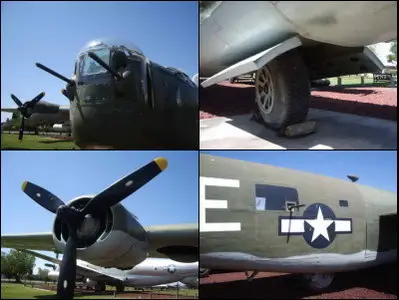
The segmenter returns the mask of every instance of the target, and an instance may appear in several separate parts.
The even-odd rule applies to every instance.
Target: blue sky
[[[394,192],[397,192],[397,151],[311,151],[304,151],[201,151],[202,153],[248,161],[272,165],[297,170],[348,180],[346,175],[351,174],[359,176],[358,183]]]
[[[125,199],[122,203],[128,210],[136,215],[142,225],[198,223],[198,154],[194,151],[77,151],[1,151],[1,234],[44,232],[50,232],[54,221],[54,214],[44,209],[22,192],[21,185],[24,180],[30,181],[52,192],[65,202],[81,195],[98,193],[122,177],[132,172],[157,157],[165,157],[168,161],[168,168],[132,195]],[[45,261],[36,259],[37,267],[43,267]],[[51,256],[56,257],[52,252],[42,252]]]
[[[78,51],[89,41],[98,38],[113,38],[137,45],[149,59],[165,66],[171,66],[181,69],[191,78],[198,70],[198,5],[196,1],[180,2],[93,1],[27,2],[1,1],[1,107],[16,107],[10,96],[11,92],[23,101],[30,100],[42,91],[47,92],[43,100],[63,105],[69,105],[68,101],[59,91],[66,86],[64,82],[36,67],[34,63],[39,62],[67,77],[71,76]],[[11,114],[1,113],[1,122],[5,121]]]

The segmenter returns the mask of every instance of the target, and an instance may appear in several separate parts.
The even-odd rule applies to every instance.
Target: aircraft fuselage
[[[396,234],[396,194],[360,185],[349,181],[275,167],[202,154],[200,168],[200,255],[201,269],[263,270],[287,272],[341,271],[384,262],[396,259]]]
[[[139,52],[129,52],[122,48],[127,53],[126,64],[119,68],[120,78],[115,78],[110,72],[106,72],[94,64],[94,73],[90,73],[87,65],[94,63],[86,54],[92,51],[103,55],[105,50],[111,52],[102,57],[111,67],[115,65],[116,56],[122,52],[116,48],[99,47],[101,48],[90,48],[79,54],[73,79],[76,84],[72,87],[67,85],[67,90],[71,100],[71,114],[72,134],[76,144],[82,148],[99,145],[114,148],[144,149],[153,148],[175,148],[192,149],[198,146],[198,100],[197,87],[190,79],[174,68],[165,68],[149,60]]]
[[[290,1],[222,1],[218,4],[215,0],[213,4],[201,13],[200,38],[200,77],[207,77],[211,76],[243,59],[276,45],[291,37],[298,35],[305,39],[320,43],[346,47],[360,47],[376,43],[390,41],[397,38],[397,1],[327,1],[323,2],[305,1],[298,2]]]

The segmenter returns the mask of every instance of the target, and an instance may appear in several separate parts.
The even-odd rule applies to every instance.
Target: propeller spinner
[[[19,131],[19,140],[22,140],[23,138],[24,129],[25,125],[25,119],[29,118],[31,116],[36,105],[44,96],[46,92],[42,92],[30,101],[26,101],[25,103],[22,103],[15,95],[11,94],[11,97],[17,105],[18,106],[18,110],[20,111],[22,116],[21,123]]]
[[[87,214],[105,210],[120,202],[143,186],[163,171],[167,166],[167,160],[163,158],[156,158],[151,162],[117,181],[91,199],[82,209],[78,209],[65,205],[65,203],[55,195],[43,188],[27,181],[22,184],[22,190],[37,203],[46,209],[56,214],[67,226],[69,230],[69,236],[66,243],[60,269],[57,286],[57,296],[62,299],[71,299],[73,296],[76,277],[77,239],[77,232],[80,228]]]

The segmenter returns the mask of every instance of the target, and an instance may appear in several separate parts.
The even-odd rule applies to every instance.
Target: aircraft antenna
[[[357,182],[359,178],[360,177],[358,177],[354,175],[347,175],[348,178],[353,182]]]

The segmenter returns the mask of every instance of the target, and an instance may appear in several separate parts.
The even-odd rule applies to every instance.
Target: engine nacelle
[[[53,270],[48,273],[48,278],[52,280],[57,280],[59,276],[59,271],[57,270]]]
[[[196,277],[187,277],[179,281],[181,282],[188,286],[190,288],[198,288],[199,282],[198,278]]]
[[[57,270],[53,270],[48,273],[48,278],[51,280],[58,280],[59,274],[59,269],[55,269]],[[82,280],[83,278],[83,276],[79,274],[76,274],[76,281]]]
[[[148,239],[145,230],[138,221],[136,217],[126,210],[122,205],[118,203],[105,212],[94,213],[87,216],[80,227],[77,232],[77,255],[79,259],[86,261],[98,266],[107,267],[114,267],[122,269],[130,268],[146,259],[148,251],[149,245]],[[53,239],[57,250],[63,252],[69,235],[68,227],[56,216],[53,228]],[[74,207],[81,210],[93,196],[81,196],[70,201],[66,205]]]
[[[62,124],[54,124],[52,127],[52,131],[59,132],[67,132],[71,130],[71,126],[69,124],[65,124],[66,123]]]

